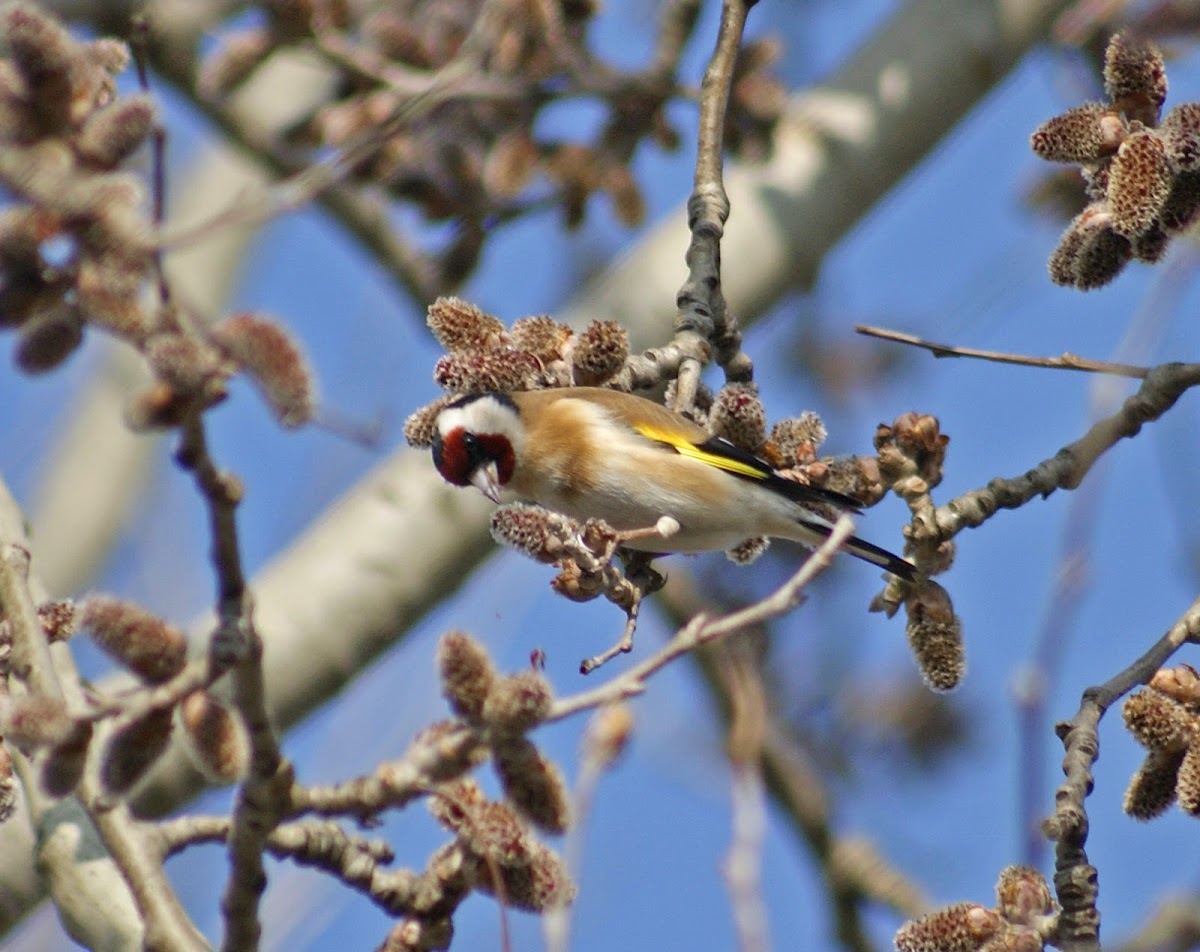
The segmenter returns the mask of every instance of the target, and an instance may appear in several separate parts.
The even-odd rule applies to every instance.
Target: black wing
[[[697,445],[697,449],[708,455],[729,460],[741,465],[737,467],[730,467],[726,470],[742,478],[758,481],[786,498],[801,504],[815,502],[828,504],[838,509],[857,513],[861,513],[861,503],[850,496],[821,487],[805,484],[779,476],[775,469],[767,462],[721,437],[712,437]],[[740,471],[744,466],[749,472]]]

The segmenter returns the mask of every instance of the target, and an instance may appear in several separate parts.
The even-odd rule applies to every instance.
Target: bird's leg
[[[655,569],[651,563],[659,554],[627,549],[621,549],[619,553],[623,564],[625,576],[640,589],[643,596],[654,594],[664,586],[667,580],[666,576]]]

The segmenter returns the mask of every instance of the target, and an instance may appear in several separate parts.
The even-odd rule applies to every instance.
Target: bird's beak
[[[470,477],[471,484],[481,491],[485,496],[495,503],[500,504],[501,488],[499,483],[497,465],[493,462],[488,462],[476,468]]]

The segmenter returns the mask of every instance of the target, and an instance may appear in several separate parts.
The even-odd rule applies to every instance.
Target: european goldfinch
[[[435,421],[432,449],[434,465],[450,484],[476,487],[493,501],[527,500],[580,521],[598,517],[618,531],[652,528],[666,515],[678,523],[678,530],[669,536],[651,535],[628,542],[628,547],[655,553],[730,550],[752,536],[780,537],[814,547],[828,537],[833,523],[823,513],[859,510],[856,501],[842,494],[784,478],[769,463],[721,438],[713,437],[685,418],[649,400],[613,390],[579,387],[508,393],[482,393],[463,396],[444,407]],[[916,577],[912,563],[855,536],[844,546],[850,553],[909,581]]]

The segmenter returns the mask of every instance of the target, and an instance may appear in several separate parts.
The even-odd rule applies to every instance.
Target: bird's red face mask
[[[474,434],[462,427],[458,427],[445,434],[435,433],[432,447],[433,463],[446,481],[457,486],[473,485],[494,502],[499,502],[502,489],[512,477],[516,457],[509,439],[501,434]]]

